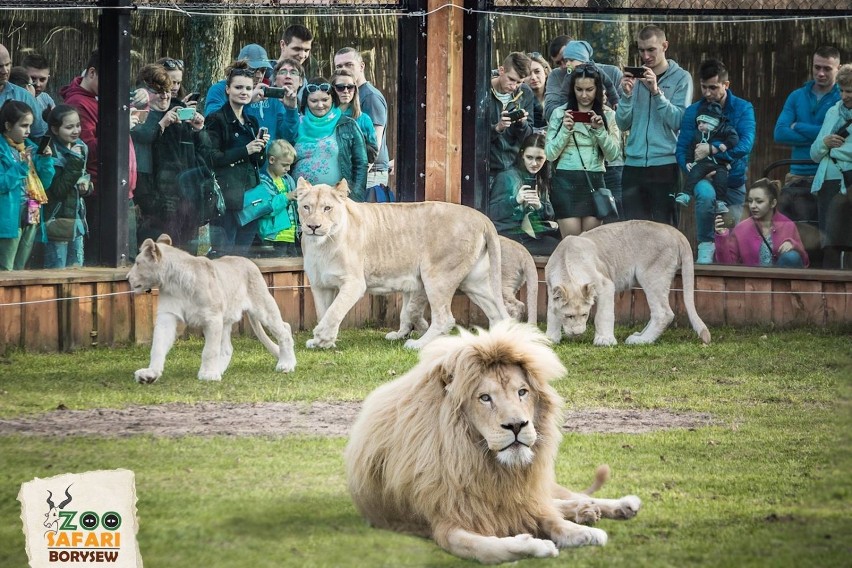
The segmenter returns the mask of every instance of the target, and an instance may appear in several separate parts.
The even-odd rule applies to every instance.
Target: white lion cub
[[[293,340],[290,325],[283,321],[276,303],[270,293],[258,267],[246,258],[227,256],[213,261],[203,257],[195,257],[172,246],[170,237],[164,234],[159,237],[156,243],[151,239],[145,240],[127,277],[132,291],[137,294],[160,288],[149,367],[137,370],[134,377],[138,383],[154,383],[162,375],[165,359],[175,340],[177,323],[181,321],[190,326],[197,326],[203,329],[205,340],[198,380],[220,380],[228,366],[233,352],[231,337],[232,326],[247,312],[253,330],[261,342],[278,360],[276,371],[287,372],[294,370],[296,365]],[[269,328],[278,340],[277,345],[271,341],[262,326]]]
[[[695,310],[694,299],[694,267],[690,245],[682,233],[671,226],[649,221],[626,221],[597,227],[578,236],[569,236],[562,240],[550,258],[544,270],[548,293],[547,336],[554,343],[559,343],[563,330],[568,336],[584,334],[591,306],[597,301],[594,344],[608,346],[617,344],[614,334],[614,320],[615,292],[629,289],[635,282],[642,287],[648,302],[651,318],[645,329],[626,338],[626,344],[652,344],[675,318],[668,299],[672,279],[679,266],[682,272],[684,304],[692,327],[706,345],[712,340],[708,329]]]

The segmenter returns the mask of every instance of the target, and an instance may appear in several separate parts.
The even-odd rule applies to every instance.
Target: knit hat
[[[567,61],[575,60],[578,61],[587,62],[591,60],[593,52],[593,49],[588,42],[581,40],[571,40],[563,49],[563,58]]]
[[[246,60],[250,68],[254,69],[265,68],[272,68],[266,50],[258,44],[248,44],[242,48],[237,57],[238,60]]]
[[[696,118],[696,122],[703,122],[709,125],[714,130],[719,124],[723,117],[722,107],[717,102],[713,102],[708,104]]]

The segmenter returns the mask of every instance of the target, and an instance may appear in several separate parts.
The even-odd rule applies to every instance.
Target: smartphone
[[[275,87],[266,87],[264,90],[264,97],[271,98],[284,98],[287,94],[287,90],[283,88]]]
[[[194,92],[189,94],[186,98],[187,102],[193,102],[198,101],[200,97],[200,93],[198,92]]]
[[[194,108],[190,107],[180,107],[176,109],[176,113],[179,120],[183,121],[188,120],[192,120],[195,116],[196,112]]]
[[[266,127],[260,127],[258,131],[257,138],[258,139],[263,139],[268,133],[268,128]]]
[[[44,154],[44,152],[51,140],[51,137],[48,135],[43,135],[40,139],[38,145],[37,154]]]
[[[637,66],[623,66],[623,72],[637,78],[643,77],[648,68]]]
[[[591,112],[575,111],[569,111],[574,121],[575,122],[586,123],[590,123],[592,118]]]

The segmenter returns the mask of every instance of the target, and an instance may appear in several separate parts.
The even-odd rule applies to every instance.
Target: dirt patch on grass
[[[359,402],[316,402],[311,404],[280,403],[233,404],[227,403],[169,404],[131,407],[119,409],[68,410],[59,409],[33,417],[0,421],[0,435],[20,434],[38,436],[71,436],[86,435],[112,437],[124,437],[143,434],[164,437],[225,435],[223,436],[282,436],[291,435],[346,436],[361,407]],[[696,428],[710,425],[714,422],[710,414],[680,413],[663,410],[623,410],[601,409],[573,410],[566,413],[565,432],[641,433],[674,428]]]

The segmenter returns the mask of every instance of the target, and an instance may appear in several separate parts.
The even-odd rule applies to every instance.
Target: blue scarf
[[[342,114],[338,107],[334,107],[321,117],[317,117],[308,110],[302,118],[299,125],[298,138],[303,141],[306,138],[312,140],[318,140],[326,137],[332,134]]]

